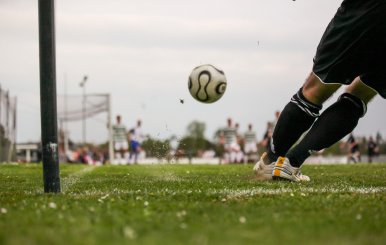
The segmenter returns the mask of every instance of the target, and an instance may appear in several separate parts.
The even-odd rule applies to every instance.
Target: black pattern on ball
[[[188,87],[190,91],[193,85],[192,82],[191,77],[189,77],[188,86]]]
[[[224,93],[226,89],[226,83],[224,82],[219,82],[219,84],[217,85],[215,90],[218,95],[219,93],[219,95]]]
[[[222,97],[226,90],[227,86],[227,80],[223,71],[210,64],[201,65],[194,68],[191,73],[189,77],[188,82],[189,91],[193,98],[201,102],[206,103],[212,103],[218,100]]]
[[[209,100],[209,96],[207,90],[207,88],[211,81],[211,75],[209,71],[205,70],[201,72],[200,72],[198,76],[198,85],[199,87],[196,93],[196,98],[201,101],[204,102],[208,101]],[[208,77],[208,81],[205,85],[203,89],[205,91],[203,91],[205,95],[206,98],[203,99],[199,97],[199,94],[202,88],[201,83],[201,78],[203,75],[207,75]]]

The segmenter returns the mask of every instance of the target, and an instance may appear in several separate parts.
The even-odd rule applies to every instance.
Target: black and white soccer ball
[[[193,69],[189,77],[188,84],[189,91],[192,96],[197,100],[204,103],[211,103],[215,102],[221,98],[226,91],[227,83],[226,77],[223,71],[210,64],[201,65]]]

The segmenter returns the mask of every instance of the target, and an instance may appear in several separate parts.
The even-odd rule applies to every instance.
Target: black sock
[[[278,121],[276,124],[271,141],[271,145],[268,152],[268,155],[270,162],[276,161],[279,156],[285,156],[287,152],[299,138],[303,133],[309,129],[315,120],[319,116],[319,112],[322,106],[316,105],[306,100],[302,93],[302,87],[291,99],[291,100],[285,107],[281,113]]]
[[[366,112],[366,105],[358,98],[350,94],[346,93],[341,95],[337,102],[333,104],[324,111],[309,131],[301,141],[300,143],[290,150],[286,156],[290,161],[291,165],[295,167],[300,167],[303,162],[309,157],[312,152],[316,152],[328,147],[335,143],[351,132],[356,126],[359,120]]]

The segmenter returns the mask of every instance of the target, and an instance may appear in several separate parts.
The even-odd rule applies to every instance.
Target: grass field
[[[259,182],[255,180],[250,166],[238,165],[215,166],[207,165],[159,165],[137,166],[112,166],[94,167],[79,165],[61,165],[62,194],[42,194],[42,165],[0,165],[0,244],[188,244],[369,244],[386,244],[386,164],[359,164],[355,165],[332,165],[328,166],[314,165],[305,166],[303,171],[313,179],[310,183],[302,184],[283,182]]]

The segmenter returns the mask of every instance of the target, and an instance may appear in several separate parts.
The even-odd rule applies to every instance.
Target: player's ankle
[[[278,156],[271,151],[268,151],[267,157],[268,157],[270,163],[275,162],[276,162],[279,156]]]

